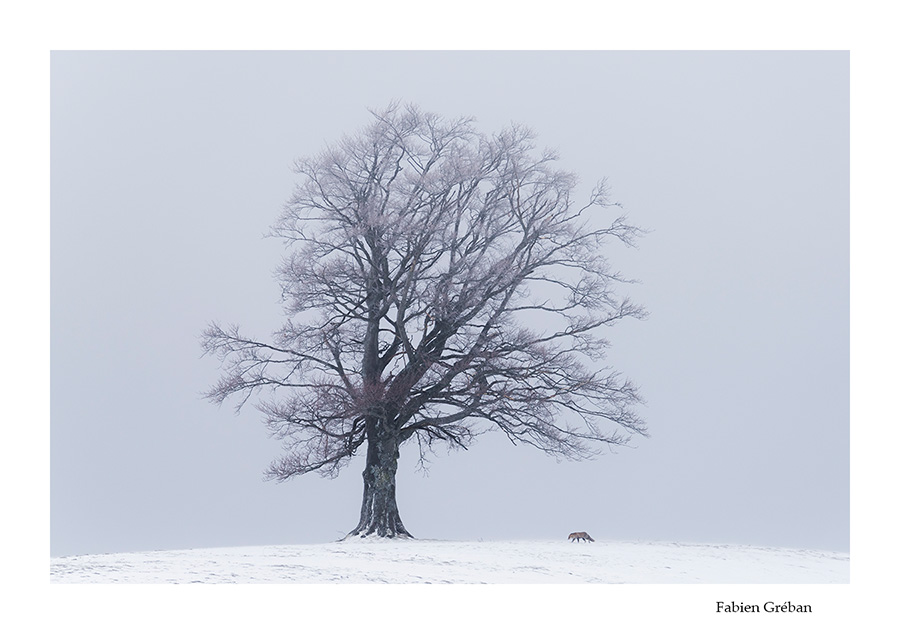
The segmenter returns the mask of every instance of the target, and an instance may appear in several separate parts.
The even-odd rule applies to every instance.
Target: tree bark
[[[363,472],[364,491],[359,523],[346,537],[357,536],[362,538],[372,535],[391,538],[396,537],[413,537],[404,527],[399,514],[396,501],[396,474],[399,456],[399,441],[396,435],[376,423],[369,426],[370,433],[368,440],[366,466]]]

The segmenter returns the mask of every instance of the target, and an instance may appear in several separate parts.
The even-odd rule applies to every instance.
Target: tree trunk
[[[399,444],[396,435],[382,430],[376,434],[369,434],[366,467],[363,473],[364,491],[359,523],[347,536],[366,537],[370,535],[376,535],[380,537],[413,537],[404,527],[397,508],[395,479],[399,455]],[[368,428],[372,431],[381,425],[372,425]]]

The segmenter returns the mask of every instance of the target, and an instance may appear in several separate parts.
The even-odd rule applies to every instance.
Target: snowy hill
[[[707,545],[668,543],[532,541],[464,542],[425,540],[358,540],[314,545],[288,545],[181,550],[75,556],[50,558],[51,583],[450,583],[692,583],[696,584],[753,583],[849,583],[849,553],[728,545]]]

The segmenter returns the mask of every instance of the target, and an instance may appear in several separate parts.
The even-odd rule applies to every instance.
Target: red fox
[[[584,532],[572,532],[568,537],[569,540],[574,541],[579,541],[581,540],[593,542],[595,541],[588,533]]]

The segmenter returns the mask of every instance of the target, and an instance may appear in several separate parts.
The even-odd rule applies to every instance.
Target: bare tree
[[[604,259],[604,243],[611,238],[630,245],[640,232],[620,216],[598,225],[599,211],[611,207],[602,182],[582,207],[571,202],[576,176],[554,168],[555,154],[535,151],[532,131],[516,125],[491,136],[476,132],[470,119],[448,120],[410,106],[393,105],[375,115],[370,127],[294,167],[302,180],[271,232],[285,241],[289,252],[278,272],[288,319],[268,343],[243,336],[236,327],[209,326],[203,334],[203,350],[222,359],[224,373],[206,396],[216,404],[236,395],[239,409],[253,396],[271,432],[284,441],[285,455],[270,466],[269,475],[279,480],[314,471],[333,476],[365,445],[364,493],[359,523],[348,535],[410,536],[400,519],[394,495],[400,445],[415,438],[422,459],[437,441],[465,448],[477,434],[494,427],[514,442],[528,443],[550,454],[572,458],[594,455],[605,445],[625,444],[633,433],[646,435],[645,424],[632,408],[641,400],[633,384],[600,362],[608,343],[596,333],[624,318],[645,316],[643,309],[615,294],[622,277]]]

